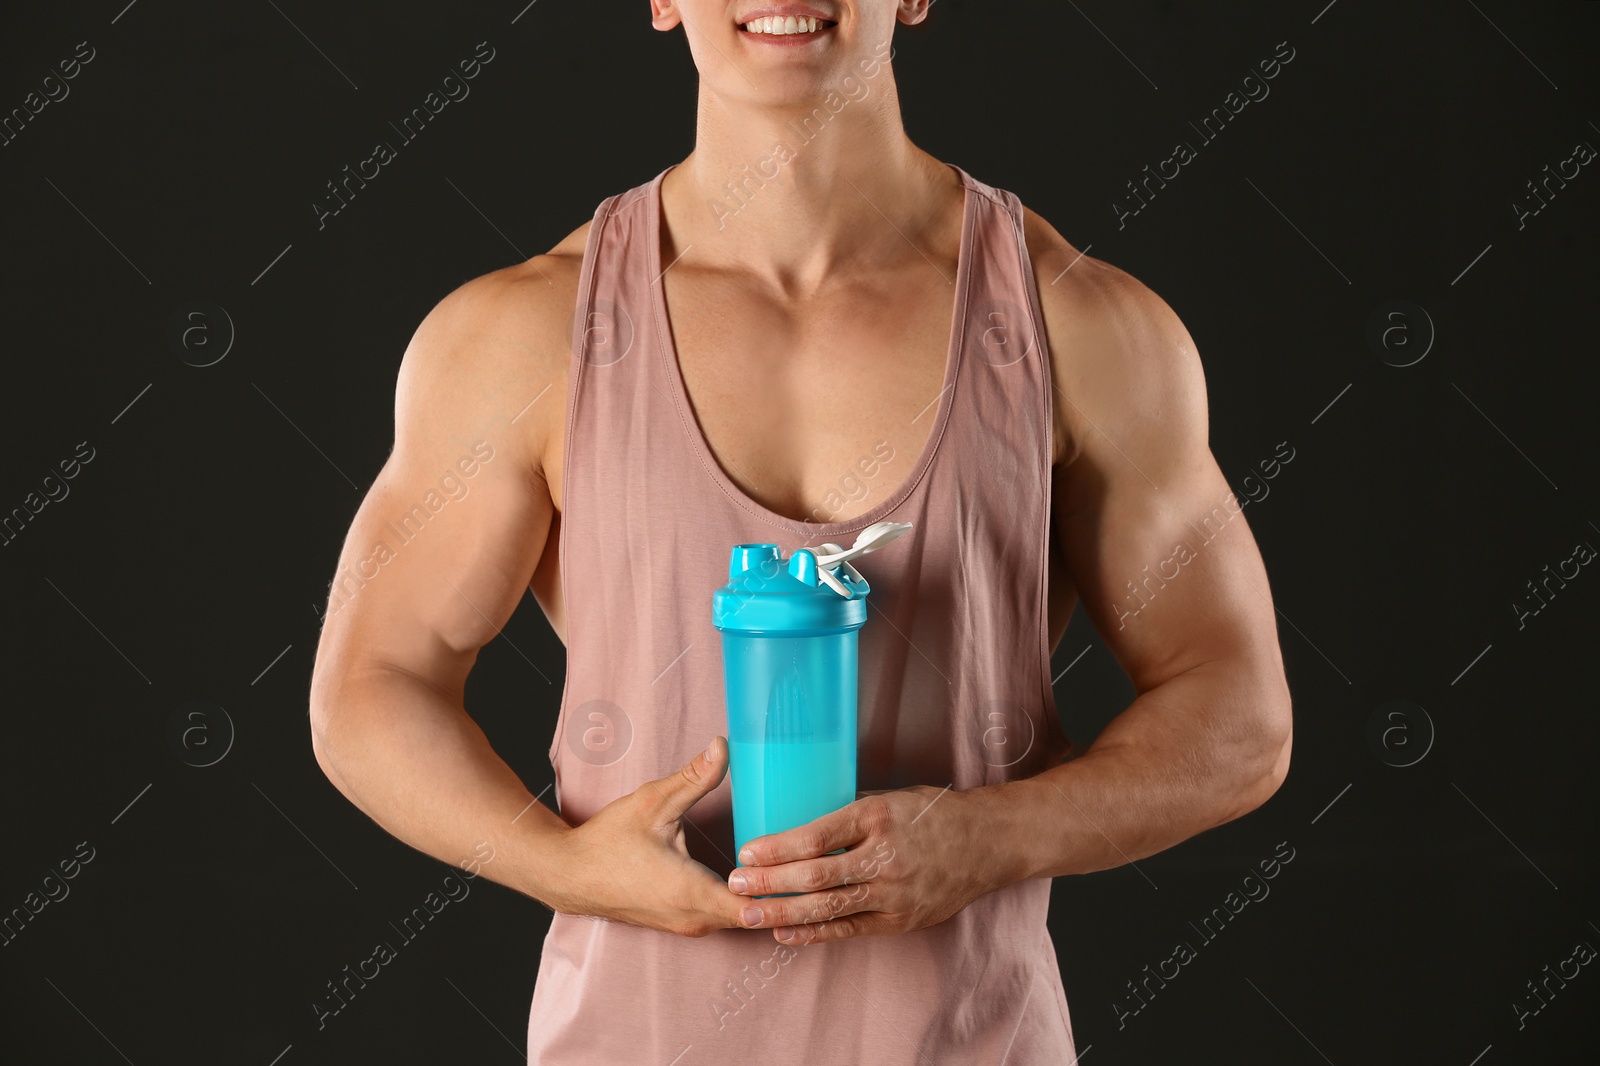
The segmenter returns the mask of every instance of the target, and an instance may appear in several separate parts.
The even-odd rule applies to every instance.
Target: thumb
[[[706,751],[698,754],[676,772],[649,783],[653,809],[663,821],[677,821],[691,807],[720,784],[728,769],[727,746],[722,737],[715,735]]]

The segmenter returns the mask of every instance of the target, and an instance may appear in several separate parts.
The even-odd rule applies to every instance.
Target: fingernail
[[[742,873],[734,872],[730,874],[728,885],[731,891],[741,893],[745,891],[747,887],[747,882],[745,877]]]
[[[754,927],[760,925],[763,916],[760,908],[756,907],[745,907],[740,914],[741,920],[749,927]]]
[[[706,761],[713,761],[714,755],[715,740],[713,739],[704,753],[704,757]]]
[[[755,858],[753,851],[748,846],[739,851],[739,861],[745,865],[756,865]]]
[[[796,934],[794,928],[790,927],[779,930],[775,935],[780,942],[787,943],[793,940]]]

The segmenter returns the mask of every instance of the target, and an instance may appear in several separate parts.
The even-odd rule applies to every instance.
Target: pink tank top
[[[858,789],[892,789],[918,784],[964,789],[1033,775],[1058,761],[1065,747],[1052,693],[1045,602],[1051,463],[1051,382],[1019,200],[953,167],[966,187],[954,315],[944,379],[922,453],[877,475],[900,483],[865,514],[835,523],[800,523],[749,498],[719,467],[692,413],[669,331],[661,279],[660,175],[599,205],[588,233],[578,292],[569,383],[560,563],[567,617],[568,665],[551,756],[561,816],[577,826],[614,798],[677,770],[726,728],[719,635],[711,623],[711,592],[727,580],[729,548],[740,542],[776,542],[784,549],[843,542],[878,519],[912,522],[914,530],[861,565],[872,585],[867,623],[860,632]],[[529,1017],[528,1060],[546,1066],[707,1066],[739,1061],[772,1066],[961,1066],[1071,1062],[1075,1057],[1068,1008],[1046,919],[1051,880],[1037,877],[988,894],[937,926],[903,934],[790,947],[765,930],[727,929],[699,939],[557,913],[544,940]],[[687,812],[690,854],[723,877],[734,867],[729,781]]]

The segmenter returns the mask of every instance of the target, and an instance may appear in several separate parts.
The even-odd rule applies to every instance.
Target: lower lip
[[[785,34],[775,34],[755,33],[745,30],[741,27],[738,31],[740,35],[757,43],[779,46],[803,46],[828,35],[836,28],[836,24],[832,26],[822,27],[815,31],[807,33]]]

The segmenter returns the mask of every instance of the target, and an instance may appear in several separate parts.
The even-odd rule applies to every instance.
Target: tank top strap
[[[591,366],[608,366],[620,362],[632,349],[641,323],[637,311],[648,306],[648,277],[643,276],[651,257],[644,223],[646,194],[654,191],[668,167],[649,182],[606,198],[597,207],[587,233],[572,328],[571,351],[575,360]]]
[[[985,743],[994,744],[1004,732],[1019,761],[1015,768],[991,751],[971,766],[986,782],[1038,769],[1065,747],[1050,681],[1047,586],[1053,445],[1053,385],[1036,280],[1024,235],[1023,205],[1014,193],[988,185],[951,163],[962,176],[974,201],[969,291],[954,405],[946,433],[960,445],[941,449],[939,483],[954,487],[955,496],[933,500],[931,520],[957,522],[956,548],[981,584],[970,589],[972,603],[994,604],[993,590],[1004,585],[1021,588],[1000,625],[1027,651],[1010,665],[1011,672],[973,681],[970,699],[989,707],[985,721],[998,724]],[[983,521],[958,522],[961,514],[984,515]]]

